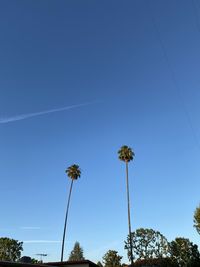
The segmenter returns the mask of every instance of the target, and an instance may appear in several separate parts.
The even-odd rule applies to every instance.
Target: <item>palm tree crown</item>
[[[78,165],[74,164],[67,168],[66,172],[68,176],[69,177],[73,180],[77,180],[81,175],[81,171]]]
[[[125,162],[130,162],[132,159],[133,161],[133,159],[135,155],[131,148],[125,145],[123,146],[122,146],[118,152],[119,158],[121,160]]]

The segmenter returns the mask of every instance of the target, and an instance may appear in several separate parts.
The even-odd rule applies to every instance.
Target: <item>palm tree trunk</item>
[[[131,227],[130,211],[130,206],[129,191],[129,187],[128,172],[128,162],[126,162],[126,181],[127,195],[128,211],[128,224],[129,230],[130,246],[130,252],[131,264],[133,267],[134,262],[133,264],[133,255],[132,242]]]
[[[64,227],[63,236],[62,244],[61,255],[61,262],[63,261],[63,257],[64,249],[65,239],[66,229],[68,216],[69,208],[70,201],[71,195],[73,184],[73,180],[72,178],[69,194],[68,199],[66,212],[65,219]]]

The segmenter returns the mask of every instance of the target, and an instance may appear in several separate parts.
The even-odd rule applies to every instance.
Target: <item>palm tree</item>
[[[130,210],[129,190],[128,170],[128,163],[133,159],[135,155],[131,148],[125,145],[123,146],[122,146],[118,152],[119,158],[121,160],[125,162],[126,164],[126,181],[127,195],[128,213],[128,224],[129,230],[130,248],[130,253],[131,265],[133,265],[133,255],[132,242],[131,227]]]
[[[68,199],[66,212],[64,225],[63,238],[62,242],[61,257],[61,263],[63,260],[64,246],[65,240],[65,236],[67,223],[69,208],[70,201],[72,189],[74,180],[77,180],[81,175],[81,171],[78,165],[75,164],[67,168],[67,170],[65,171],[70,179],[71,179],[71,183],[70,188]]]

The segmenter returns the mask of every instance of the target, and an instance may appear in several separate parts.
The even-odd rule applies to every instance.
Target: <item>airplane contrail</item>
[[[26,119],[33,117],[47,114],[57,112],[59,112],[76,108],[89,105],[95,103],[93,102],[87,102],[89,103],[85,103],[73,105],[60,108],[50,109],[52,110],[47,110],[39,112],[24,114],[19,115],[11,117],[4,118],[0,118],[0,124],[9,123],[9,122],[13,122]]]

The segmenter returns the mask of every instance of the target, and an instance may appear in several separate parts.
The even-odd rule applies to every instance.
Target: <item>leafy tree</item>
[[[32,261],[31,257],[27,256],[24,256],[20,258],[19,261],[21,263],[32,263]]]
[[[129,235],[127,238],[127,241],[125,241],[125,247],[128,251],[128,257],[130,258],[131,254],[130,253],[130,246],[131,248],[130,240],[132,240],[132,245],[134,257],[136,259],[146,259],[159,258],[168,257],[170,251],[169,244],[166,238],[159,232],[152,229],[147,229],[141,228],[136,230],[136,231],[131,233],[132,238],[130,239]]]
[[[20,263],[24,263],[37,264],[42,263],[42,261],[37,260],[37,259],[29,257],[30,256],[24,256],[20,258],[19,261]]]
[[[178,265],[174,262],[173,261],[171,258],[156,258],[152,259],[138,260],[135,262],[135,267],[152,267],[150,266],[155,267],[178,267]]]
[[[43,263],[41,261],[34,258],[31,258],[31,263],[34,264],[38,264]]]
[[[83,251],[82,246],[81,248],[79,242],[75,242],[75,244],[73,250],[71,252],[68,260],[71,261],[73,261],[84,260]]]
[[[200,256],[197,245],[192,243],[189,239],[179,237],[170,243],[171,252],[171,256],[176,263],[181,267],[189,267],[193,266],[195,267],[200,266]]]
[[[103,257],[103,261],[104,267],[121,267],[121,262],[122,256],[119,256],[117,251],[113,250],[109,250]]]
[[[128,168],[128,163],[133,159],[135,155],[131,148],[125,145],[123,146],[122,146],[118,152],[119,159],[125,162],[126,166],[126,180],[127,196],[128,214],[128,225],[129,229],[130,245],[130,257],[131,265],[133,265],[133,255],[132,242],[131,237],[132,239],[131,232],[131,226],[130,211],[130,207],[129,190],[129,185]]]
[[[99,267],[103,267],[103,264],[99,261],[98,260],[97,264]]]
[[[61,262],[63,261],[63,257],[64,249],[65,239],[66,229],[68,217],[69,207],[71,195],[73,184],[74,180],[77,180],[81,175],[81,171],[78,165],[75,164],[71,166],[66,170],[66,172],[68,176],[71,180],[70,190],[69,193],[67,207],[66,212],[64,225],[63,238],[62,242],[61,257]]]
[[[194,226],[199,234],[200,234],[200,204],[196,209],[194,215]]]
[[[23,251],[23,246],[22,248],[23,242],[19,242],[18,240],[11,239],[6,237],[2,237],[1,239],[0,237],[0,260],[5,261],[16,261],[20,259],[21,255],[21,251]]]

